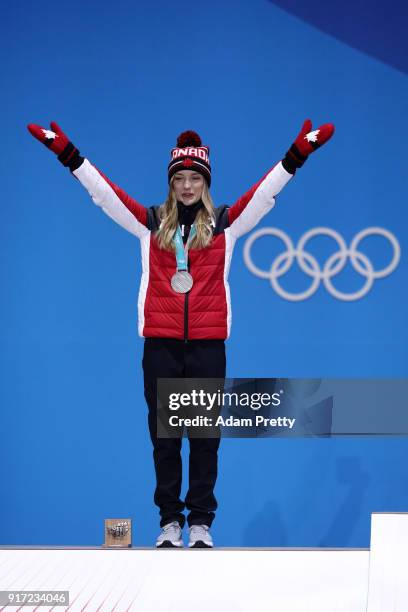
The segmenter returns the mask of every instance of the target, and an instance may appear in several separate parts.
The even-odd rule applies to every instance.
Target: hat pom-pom
[[[177,147],[182,148],[189,146],[196,147],[201,146],[202,142],[200,136],[195,132],[190,130],[182,133],[178,136],[177,141]]]

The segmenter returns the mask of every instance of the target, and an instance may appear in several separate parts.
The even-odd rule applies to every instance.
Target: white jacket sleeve
[[[123,190],[112,182],[100,171],[85,158],[82,164],[75,170],[72,173],[81,183],[89,193],[93,201],[97,206],[101,207],[104,212],[123,228],[140,238],[150,231],[147,226],[147,209],[142,205],[132,198]]]

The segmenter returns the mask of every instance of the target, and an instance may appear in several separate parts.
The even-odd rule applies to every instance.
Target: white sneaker
[[[182,532],[180,525],[176,520],[172,522],[167,524],[162,527],[162,530],[156,541],[156,547],[165,548],[179,547],[183,547]]]
[[[189,529],[189,542],[188,546],[196,548],[213,548],[213,541],[207,525],[201,524],[203,525],[192,525]]]

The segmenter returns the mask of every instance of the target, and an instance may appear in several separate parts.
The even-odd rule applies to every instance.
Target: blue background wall
[[[87,157],[147,207],[165,200],[168,154],[180,130],[196,129],[211,148],[214,202],[232,203],[283,156],[307,116],[317,125],[331,120],[337,127],[334,139],[311,158],[279,197],[275,208],[259,226],[281,228],[295,241],[310,228],[324,225],[338,231],[348,244],[359,230],[375,225],[387,228],[399,239],[402,258],[393,274],[378,280],[363,299],[347,303],[334,298],[322,287],[308,300],[292,303],[278,296],[267,281],[255,277],[244,264],[242,250],[246,237],[238,243],[231,271],[233,329],[227,345],[229,377],[321,376],[344,377],[402,377],[407,375],[407,294],[405,248],[408,241],[406,201],[407,94],[405,16],[402,4],[362,2],[334,3],[329,12],[322,2],[309,2],[307,15],[290,2],[258,0],[135,3],[119,0],[114,3],[73,1],[68,4],[23,1],[2,7],[2,102],[1,329],[1,473],[0,544],[99,545],[103,539],[103,518],[117,516],[134,518],[134,543],[149,546],[158,532],[157,511],[152,501],[154,477],[141,374],[142,341],[137,335],[137,296],[140,270],[139,243],[95,207],[84,190],[26,130],[26,123],[57,121]],[[222,444],[216,493],[220,505],[213,532],[218,545],[305,546],[369,546],[370,512],[408,510],[407,441],[403,439],[227,439]],[[386,240],[372,236],[362,249],[377,270],[388,264],[392,253]],[[262,240],[253,251],[259,266],[269,266],[282,247],[274,238]],[[332,281],[343,291],[356,291],[365,280],[349,266]],[[295,267],[280,282],[290,291],[304,290],[311,281]],[[330,238],[317,237],[309,246],[321,263],[336,249]]]

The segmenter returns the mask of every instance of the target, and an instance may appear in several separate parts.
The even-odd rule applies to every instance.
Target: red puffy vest
[[[87,190],[95,203],[120,225],[140,239],[142,263],[142,273],[138,301],[138,334],[143,337],[164,337],[190,340],[199,339],[225,339],[229,337],[231,326],[231,307],[228,277],[232,255],[236,239],[251,230],[274,205],[276,196],[293,175],[288,173],[279,162],[231,206],[222,206],[215,209],[215,222],[213,226],[213,238],[209,246],[203,249],[189,248],[188,264],[194,283],[190,291],[184,295],[174,292],[171,286],[171,279],[177,268],[175,254],[159,248],[155,234],[159,224],[158,207],[146,208],[128,195],[86,159],[73,173]]]

